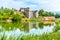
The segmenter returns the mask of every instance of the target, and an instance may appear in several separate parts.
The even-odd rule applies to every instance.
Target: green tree
[[[49,16],[54,16],[54,13],[50,12],[49,11]]]
[[[21,15],[17,13],[18,14],[13,14],[12,17],[12,21],[21,21],[22,16]]]
[[[39,9],[39,16],[54,16],[54,13],[46,11],[45,12],[42,8],[40,11]]]
[[[60,18],[60,14],[56,13],[55,16],[55,18]]]
[[[42,8],[40,11],[39,9],[39,16],[43,16],[42,15],[44,11]]]

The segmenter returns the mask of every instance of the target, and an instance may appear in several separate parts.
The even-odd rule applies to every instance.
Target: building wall
[[[19,11],[23,13],[28,19],[29,17],[29,8],[28,7],[26,8],[20,8],[20,10]]]
[[[49,17],[48,15],[47,17],[43,17],[43,20],[55,20],[55,17],[51,16]]]
[[[38,17],[38,11],[35,13],[36,17],[37,19]]]
[[[37,18],[38,16],[38,11],[36,10],[31,12],[33,12],[33,18]]]
[[[31,11],[29,11],[29,19],[33,17],[33,12]]]
[[[37,18],[38,16],[38,11],[37,10],[33,11],[30,11],[28,7],[26,8],[20,8],[20,12],[24,13],[25,11],[26,15],[25,16],[30,19],[31,18]]]
[[[24,12],[24,9],[22,8],[19,10],[22,12]]]

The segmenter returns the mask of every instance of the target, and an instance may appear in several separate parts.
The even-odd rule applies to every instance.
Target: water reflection
[[[14,36],[12,35],[17,36],[25,34],[27,35],[32,34],[38,34],[49,33],[53,32],[54,28],[54,25],[45,25],[41,23],[37,22],[29,22],[25,23],[0,23],[0,33],[1,37],[5,32],[5,35],[10,36]]]

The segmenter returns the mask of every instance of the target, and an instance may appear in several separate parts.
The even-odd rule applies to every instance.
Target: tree
[[[42,8],[40,11],[39,9],[39,16],[43,16],[42,15],[44,11]]]
[[[54,16],[54,13],[46,11],[45,12],[42,8],[40,11],[39,9],[39,16]]]
[[[55,16],[55,18],[60,18],[60,14],[56,13]]]
[[[47,11],[44,11],[42,14],[42,16],[48,16],[49,15]]]
[[[12,16],[12,21],[21,21],[22,16],[18,13],[14,14]]]
[[[18,21],[16,20],[21,20],[21,16],[19,12],[17,12],[13,9],[3,8],[1,6],[0,11],[0,19],[5,19],[5,20],[10,18],[11,16],[12,19]],[[16,14],[13,13],[16,12]]]
[[[54,16],[54,13],[50,12],[49,11],[49,16]]]

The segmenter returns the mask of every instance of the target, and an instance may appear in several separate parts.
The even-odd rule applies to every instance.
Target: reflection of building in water
[[[33,28],[38,28],[39,27],[39,23],[37,22],[29,22],[29,30]]]
[[[42,23],[39,23],[39,22],[29,22],[24,24],[22,28],[20,28],[20,30],[25,32],[30,32],[30,30],[35,29],[37,30],[39,29],[40,30],[40,29],[43,31],[43,30],[47,30],[52,27],[51,26],[53,26],[53,25],[50,25],[50,26],[49,25],[43,25]],[[48,27],[50,27],[48,28]],[[46,28],[46,29],[45,29]]]
[[[41,19],[43,20],[43,24],[54,24],[55,18],[54,16],[45,16]]]
[[[25,32],[29,32],[30,29],[34,28],[38,28],[39,27],[39,23],[37,22],[28,22],[27,24],[26,22],[22,28],[20,28],[20,30]]]

